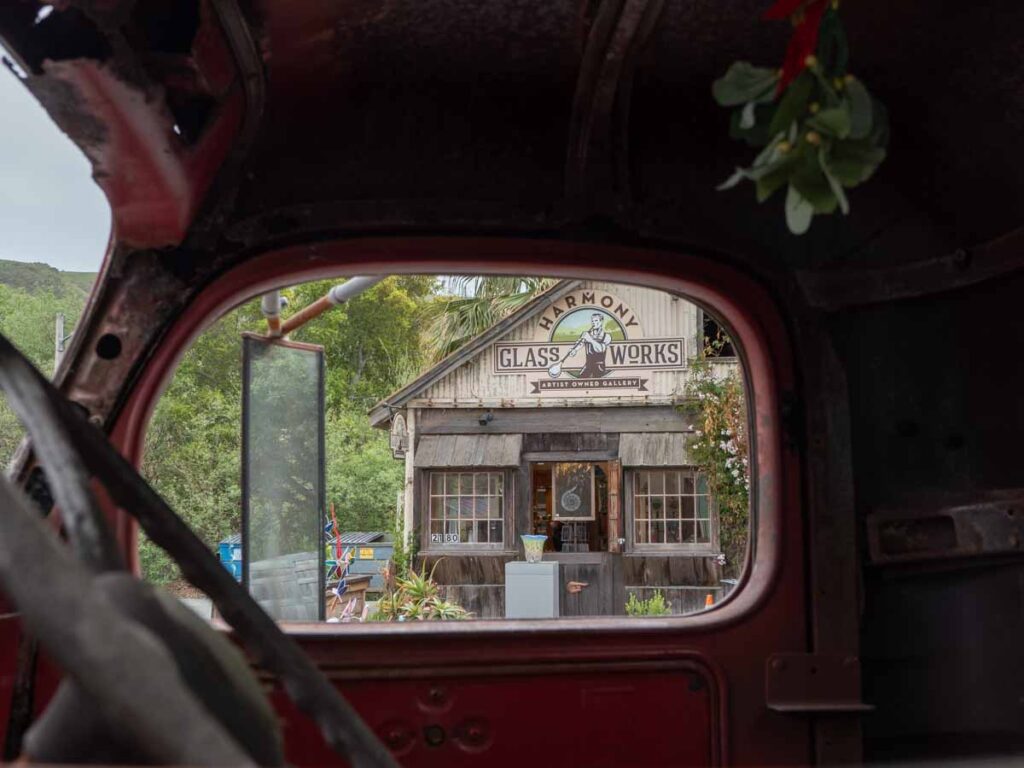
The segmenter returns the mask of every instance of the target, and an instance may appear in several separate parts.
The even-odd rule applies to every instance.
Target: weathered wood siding
[[[418,559],[420,569],[425,567],[428,574],[433,572],[435,581],[440,585],[444,597],[457,603],[473,614],[475,618],[504,618],[505,585],[504,569],[506,563],[518,557],[514,555],[461,555],[421,555]]]
[[[627,587],[690,586],[721,586],[722,570],[713,557],[706,556],[660,555],[631,555],[623,557],[623,569],[624,581]]]
[[[494,348],[490,345],[476,357],[427,388],[415,398],[417,404],[438,403],[471,404],[478,401],[513,400],[516,405],[526,405],[532,402],[546,408],[558,402],[548,398],[543,400],[529,395],[528,379],[537,377],[524,374],[494,375]],[[628,285],[588,281],[582,284],[583,289],[605,291],[615,295],[629,305],[639,319],[644,335],[648,337],[681,337],[686,339],[687,355],[693,356],[698,334],[698,308],[691,303],[660,291]],[[648,394],[600,397],[605,402],[638,402],[681,397],[685,390],[686,371],[656,371],[651,374]],[[500,341],[530,341],[534,339],[539,316],[534,316],[510,331]]]

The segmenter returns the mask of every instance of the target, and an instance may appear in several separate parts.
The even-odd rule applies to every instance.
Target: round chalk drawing
[[[575,493],[577,486],[574,486],[562,494],[560,500],[562,508],[569,512],[575,512],[581,507],[582,503],[581,497]]]

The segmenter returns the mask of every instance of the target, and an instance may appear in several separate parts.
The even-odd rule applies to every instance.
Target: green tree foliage
[[[428,329],[427,342],[430,359],[434,361],[442,359],[497,322],[526,304],[538,294],[554,285],[558,281],[551,278],[534,278],[493,276],[473,277],[464,276],[451,279],[449,284],[452,294],[438,297],[426,307],[425,316]]]
[[[53,374],[55,316],[59,311],[65,314],[65,333],[69,333],[76,323],[84,305],[86,295],[82,291],[64,286],[60,281],[61,273],[48,267],[43,271],[38,268],[46,266],[0,261],[0,331],[9,339],[48,377]],[[0,395],[0,469],[4,468],[23,437],[23,429],[4,399]],[[11,271],[23,287],[14,287],[4,282],[11,277]],[[17,269],[8,269],[12,264]]]
[[[421,310],[434,291],[435,279],[424,277],[389,278],[352,301],[334,309],[292,334],[293,339],[325,347],[326,403],[327,501],[334,504],[340,525],[346,530],[391,530],[403,479],[403,465],[391,456],[387,433],[370,427],[366,413],[373,404],[415,376],[423,363]],[[225,537],[241,529],[241,334],[246,331],[265,332],[258,301],[252,301],[228,314],[199,337],[184,358],[155,410],[147,435],[143,474],[212,549]],[[140,559],[145,577],[159,583],[179,576],[168,557],[151,542],[140,541]],[[336,280],[301,285],[283,292],[289,303],[285,316],[304,307],[324,294]]]

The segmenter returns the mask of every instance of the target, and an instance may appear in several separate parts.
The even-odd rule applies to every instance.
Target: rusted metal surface
[[[749,149],[727,137],[725,116],[709,98],[708,85],[736,57],[769,64],[783,51],[787,30],[756,23],[764,3],[671,3],[633,24],[631,49],[602,68],[596,59],[585,76],[615,89],[609,119],[607,90],[591,112],[592,137],[570,163],[566,146],[580,146],[581,127],[570,127],[586,41],[601,3],[506,1],[474,5],[447,0],[337,5],[261,0],[222,24],[250,41],[243,84],[266,69],[264,95],[234,99],[245,108],[239,133],[256,137],[230,168],[213,153],[207,160],[216,182],[200,207],[210,225],[190,226],[188,246],[149,254],[118,244],[61,375],[65,389],[100,422],[119,428],[122,449],[137,459],[146,412],[165,372],[201,323],[178,321],[218,312],[245,295],[359,261],[396,271],[413,262],[423,269],[514,270],[591,276],[594,269],[634,268],[637,279],[736,264],[778,298],[790,334],[804,347],[783,415],[791,438],[786,459],[802,461],[809,484],[780,490],[795,510],[806,492],[811,512],[771,531],[757,558],[776,545],[792,568],[807,560],[815,582],[776,594],[774,631],[796,617],[813,621],[813,650],[842,657],[859,631],[876,647],[904,649],[868,680],[894,702],[868,731],[867,745],[919,744],[941,732],[963,751],[1012,742],[1013,722],[996,739],[984,730],[1002,713],[1018,711],[1019,692],[1008,685],[1018,629],[999,624],[1000,610],[983,600],[994,583],[1004,606],[1019,599],[1018,556],[991,543],[1011,531],[982,510],[983,529],[942,511],[1017,484],[1020,375],[1004,356],[1021,342],[1017,240],[1024,181],[1016,145],[1024,109],[1024,73],[1017,51],[1024,7],[863,3],[843,5],[857,70],[892,108],[893,153],[875,179],[854,193],[851,216],[824,218],[800,241],[786,233],[776,204],[756,205],[752,196],[711,192],[729,166],[749,162]],[[948,637],[948,607],[989,606],[973,627],[955,627],[957,659],[999,659],[973,677],[951,674],[947,659],[925,670],[899,661],[915,650],[897,615],[915,610],[927,588],[870,581],[858,595],[859,516],[876,509],[901,510],[900,495],[922,486],[966,492],[969,501],[928,505],[924,515],[952,521],[958,550],[962,525],[979,580],[949,576],[922,619],[927,644]],[[558,641],[491,627],[515,641],[481,645],[413,630],[413,640],[364,638],[341,650],[335,638],[302,640],[354,678],[371,662],[395,677],[427,657],[439,670],[465,656],[497,665],[529,655],[568,658],[581,649],[604,660],[640,651],[618,639]],[[83,3],[99,27],[78,26],[71,36],[94,51],[89,66],[140,88],[207,90],[230,100],[223,61],[197,37],[194,75],[205,61],[215,70],[184,83],[171,77],[191,70],[153,65],[121,35],[131,3]],[[66,105],[75,140],[103,145],[138,113],[131,100],[112,102],[108,113],[81,110],[69,80],[43,74],[42,59],[67,64],[28,2],[0,7],[0,34],[25,62],[56,113]],[[729,702],[738,760],[755,763],[790,754],[799,729],[763,713],[764,669],[743,656],[748,640],[722,631],[707,648],[722,661],[739,699]],[[909,576],[947,558],[945,523],[914,538],[894,522],[893,541],[921,541],[933,559],[891,561]],[[978,721],[928,701],[938,685],[949,702],[995,689]],[[168,198],[160,230],[179,237],[190,204]],[[203,288],[235,267],[250,276],[212,300]],[[147,137],[148,147],[117,146],[125,165],[144,162],[161,141]],[[96,345],[108,332],[120,338],[123,352],[113,361],[97,357]],[[571,258],[525,238],[573,241]],[[468,240],[483,233],[519,241],[506,249]],[[951,53],[950,38],[972,42],[970,58]],[[567,198],[581,179],[595,180],[595,192]],[[632,247],[628,257],[601,251],[610,243]],[[977,333],[979,318],[992,316],[992,334]],[[643,651],[664,655],[666,642],[652,641]],[[441,247],[420,236],[458,236]],[[876,612],[858,622],[861,599]],[[817,745],[831,738],[821,717]],[[345,238],[370,236],[353,247],[338,245]],[[989,560],[1001,562],[1007,573],[986,570]],[[127,544],[132,527],[123,521],[119,533]],[[726,293],[748,296],[738,281]],[[805,527],[813,550],[801,548]],[[807,302],[829,313],[806,312]]]
[[[878,565],[923,561],[950,560],[983,556],[1013,554],[1024,556],[1024,491],[1015,490],[989,494],[986,498],[965,503],[931,506],[915,510],[877,511],[867,516],[867,538],[870,561]]]
[[[868,711],[872,708],[861,701],[861,687],[860,664],[858,657],[826,654],[775,653],[767,659],[765,673],[765,694],[767,707],[774,711],[789,713],[843,713]]]

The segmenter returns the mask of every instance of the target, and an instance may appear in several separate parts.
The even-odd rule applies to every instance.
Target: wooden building
[[[688,435],[693,429],[692,409],[686,408],[686,384],[691,361],[703,338],[701,309],[676,296],[647,288],[579,280],[563,281],[489,329],[375,407],[370,417],[374,426],[391,429],[393,450],[405,461],[404,525],[417,536],[422,561],[430,567],[440,560],[434,575],[452,597],[481,618],[504,616],[504,564],[522,557],[521,533],[547,534],[544,559],[560,563],[562,616],[621,614],[631,592],[644,599],[660,589],[676,613],[699,610],[710,593],[716,600],[723,590],[717,519],[705,482],[687,456]],[[736,366],[735,359],[715,365]]]

